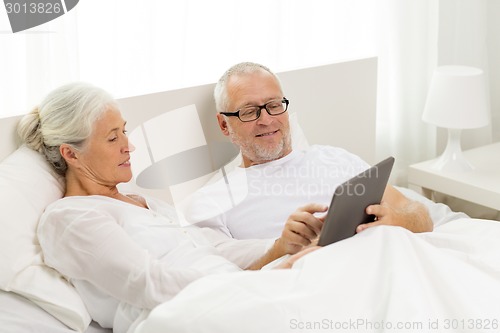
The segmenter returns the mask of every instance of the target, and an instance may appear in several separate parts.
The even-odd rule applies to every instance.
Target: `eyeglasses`
[[[286,112],[289,104],[289,100],[284,97],[281,101],[276,100],[272,101],[260,106],[247,106],[240,109],[235,112],[219,112],[226,116],[236,116],[243,122],[248,122],[257,120],[260,117],[262,109],[265,109],[268,114],[272,116],[276,116]]]

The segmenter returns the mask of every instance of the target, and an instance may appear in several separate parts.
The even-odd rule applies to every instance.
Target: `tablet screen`
[[[323,246],[345,239],[354,235],[356,228],[359,224],[375,221],[373,215],[368,215],[365,211],[367,206],[380,203],[387,184],[394,161],[393,156],[386,159],[350,179],[337,187],[333,195],[331,203],[319,238],[318,245]]]

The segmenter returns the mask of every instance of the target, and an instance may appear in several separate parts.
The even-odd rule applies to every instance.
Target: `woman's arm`
[[[86,281],[97,287],[105,293],[119,300],[141,308],[150,309],[174,296],[189,283],[207,274],[201,271],[191,268],[172,268],[167,262],[156,259],[145,249],[138,245],[110,215],[96,210],[95,208],[87,209],[55,209],[44,215],[40,223],[38,233],[46,264],[56,269],[68,278]]]

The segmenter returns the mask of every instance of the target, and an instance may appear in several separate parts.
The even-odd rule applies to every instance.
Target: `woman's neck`
[[[146,201],[141,197],[137,195],[125,195],[119,192],[117,185],[118,184],[110,185],[101,184],[86,177],[79,177],[72,172],[68,171],[65,178],[66,180],[66,190],[64,195],[65,197],[72,196],[82,196],[99,195],[109,197],[141,207],[148,208]]]

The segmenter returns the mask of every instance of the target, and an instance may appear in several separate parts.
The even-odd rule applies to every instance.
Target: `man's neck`
[[[278,160],[287,156],[292,152],[292,148],[290,150],[279,156],[275,158],[269,159],[253,160],[247,157],[248,156],[243,156],[241,166],[239,167],[246,168],[253,166],[267,163]]]

